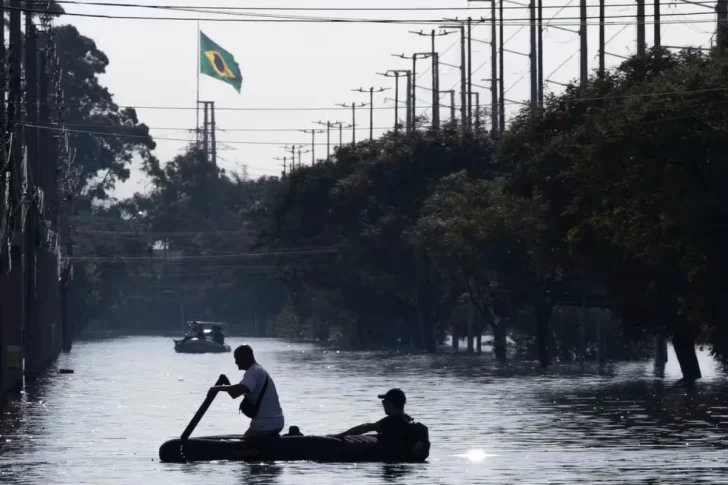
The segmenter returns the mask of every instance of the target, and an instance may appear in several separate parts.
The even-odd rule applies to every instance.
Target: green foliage
[[[646,60],[631,60],[601,80],[595,79],[583,90],[572,90],[557,98],[550,99],[543,114],[535,119],[524,113],[504,141],[503,154],[521,162],[512,186],[521,193],[534,195],[549,203],[545,220],[552,233],[552,240],[567,240],[571,253],[585,271],[602,275],[612,299],[634,326],[666,327],[670,333],[687,326],[694,332],[704,329],[717,334],[724,332],[723,311],[718,303],[724,292],[719,278],[725,257],[721,249],[726,238],[725,225],[721,222],[728,207],[724,187],[728,173],[724,145],[727,116],[724,107],[728,99],[724,81],[728,72],[728,60],[716,53],[654,51]],[[715,352],[721,349],[716,339]]]
[[[252,180],[228,176],[193,150],[162,166],[149,152],[155,145],[133,111],[121,111],[97,81],[109,60],[71,26],[59,32],[69,84],[66,103],[76,106],[72,121],[105,125],[108,131],[128,130],[138,136],[112,138],[80,133],[74,140],[83,182],[104,174],[88,191],[101,200],[115,181],[125,179],[130,159],[141,156],[154,190],[104,209],[85,207],[83,227],[106,227],[150,235],[133,239],[79,237],[78,253],[133,255],[157,249],[147,264],[111,267],[88,262],[79,276],[86,318],[114,309],[129,319],[172,319],[132,304],[132,289],[152,296],[169,287],[183,295],[193,317],[264,322],[274,335],[318,341],[334,337],[356,346],[402,344],[433,350],[449,328],[462,327],[467,304],[479,309],[476,325],[492,328],[499,357],[505,354],[506,321],[527,356],[535,351],[543,366],[549,363],[549,353],[569,360],[578,344],[572,319],[562,308],[586,297],[620,317],[621,324],[604,323],[613,357],[628,358],[643,350],[653,333],[662,331],[688,342],[701,331],[716,355],[728,360],[721,274],[728,235],[724,221],[728,203],[723,188],[728,180],[726,153],[728,60],[717,53],[651,51],[647,57],[631,59],[610,73],[547,99],[542,112],[523,111],[496,144],[481,131],[463,136],[454,124],[435,131],[419,126],[412,134],[386,133],[381,138],[339,148],[329,161],[297,169],[283,177]],[[171,264],[162,257],[170,253],[200,258]],[[587,331],[587,347],[593,349],[597,335]],[[242,255],[257,252],[255,260]]]
[[[91,199],[105,199],[116,182],[129,179],[129,164],[138,156],[143,162],[151,159],[151,152],[156,146],[151,137],[147,126],[139,122],[136,112],[131,108],[121,108],[114,102],[112,94],[99,83],[99,76],[105,72],[109,61],[105,54],[98,49],[94,41],[80,34],[74,26],[64,25],[53,29],[62,76],[64,118],[68,129],[69,141],[74,158],[74,173],[62,174],[67,180],[61,182],[75,185]]]

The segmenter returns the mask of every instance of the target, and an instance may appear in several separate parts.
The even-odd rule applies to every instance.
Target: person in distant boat
[[[184,336],[181,342],[179,343],[185,343],[192,339],[192,338],[196,336],[199,329],[197,322],[193,321],[188,331]]]
[[[221,345],[224,345],[224,335],[223,335],[220,327],[218,326],[214,326],[212,332],[212,341]]]
[[[239,409],[252,420],[243,437],[264,436],[278,436],[284,427],[284,417],[275,384],[272,378],[264,368],[256,362],[252,348],[247,345],[241,345],[235,349],[234,354],[235,362],[238,368],[245,371],[242,379],[239,384],[213,386],[209,392],[225,391],[234,399],[244,394],[244,398]]]
[[[410,424],[413,420],[404,410],[406,399],[404,392],[400,389],[391,389],[386,393],[377,397],[382,399],[382,403],[386,417],[376,422],[363,424],[357,426],[335,436],[342,437],[352,435],[359,435],[371,432],[377,432],[383,440],[390,442],[398,442],[407,439]]]

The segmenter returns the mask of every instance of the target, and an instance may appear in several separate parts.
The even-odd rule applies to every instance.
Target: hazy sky
[[[251,22],[233,21],[200,21],[200,29],[236,57],[244,77],[240,96],[228,84],[200,75],[200,100],[215,101],[220,167],[237,172],[245,164],[251,177],[280,174],[282,162],[273,158],[285,156],[283,145],[302,144],[310,151],[311,135],[297,130],[325,128],[314,121],[351,121],[351,110],[337,107],[336,103],[368,102],[368,95],[350,91],[362,87],[385,87],[391,90],[375,95],[375,107],[394,107],[394,80],[375,74],[390,69],[411,69],[412,62],[391,55],[430,51],[430,39],[409,33],[422,30],[429,32],[434,26],[409,25]],[[111,62],[101,81],[113,93],[118,104],[138,107],[140,120],[150,126],[157,143],[156,157],[165,162],[182,152],[193,135],[197,79],[197,21],[80,18],[68,16],[60,20],[76,25],[81,33],[93,39]],[[453,0],[313,0],[306,2],[259,0],[135,0],[140,5],[188,6],[209,10],[214,7],[387,7],[411,7],[472,8],[468,10],[436,11],[247,11],[259,14],[287,14],[309,16],[404,19],[477,18],[490,16],[490,4]],[[662,44],[672,46],[709,45],[715,28],[715,11],[700,6],[671,3],[663,6]],[[551,27],[544,32],[544,77],[562,83],[579,76],[578,35]],[[607,16],[616,16],[606,28],[607,52],[624,56],[635,52],[634,0],[608,0]],[[63,4],[67,12],[135,16],[241,19],[238,11],[195,13],[154,9]],[[505,97],[514,102],[529,98],[529,57],[505,52]],[[513,22],[505,27],[506,49],[528,54],[529,45],[528,9],[523,7],[527,0],[506,3],[505,17]],[[544,0],[544,21],[572,30],[577,30],[578,0]],[[490,74],[490,45],[473,40],[473,83],[487,87]],[[455,65],[460,63],[459,33],[436,38],[442,62]],[[136,168],[130,181],[116,188],[119,199],[145,190],[145,180]],[[375,136],[393,125],[394,115],[392,108],[374,111]],[[442,65],[440,90],[459,89],[459,70]],[[357,109],[357,141],[369,137],[369,108]],[[597,67],[598,25],[589,25],[590,69]],[[484,24],[473,29],[473,39],[490,41],[490,25]],[[316,158],[326,156],[326,134],[316,134]],[[431,93],[425,89],[417,89],[418,105],[431,106]],[[489,89],[473,87],[481,93],[481,105],[490,103]],[[598,17],[598,0],[589,0],[589,16]],[[431,61],[419,60],[418,78]],[[647,43],[652,45],[653,25],[647,24]],[[430,88],[429,71],[417,83]],[[622,61],[617,57],[607,56],[608,67]],[[508,102],[507,111],[512,114],[520,105]],[[547,83],[546,90],[561,91],[561,86]],[[351,129],[344,131],[344,143],[351,142]],[[654,6],[648,0],[647,13],[650,22]],[[447,119],[450,110],[441,107],[441,119]],[[332,144],[338,144],[338,131],[332,131]],[[303,163],[311,163],[311,153],[303,154]],[[157,107],[183,107],[188,110],[164,110]],[[284,111],[290,108],[318,108],[314,110]],[[245,111],[250,108],[273,108],[277,110]],[[126,0],[104,0],[108,3],[130,3]],[[441,103],[449,105],[449,97],[444,96]],[[400,100],[406,85],[401,81]]]

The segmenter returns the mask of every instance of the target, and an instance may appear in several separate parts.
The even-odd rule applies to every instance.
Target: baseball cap
[[[401,389],[395,388],[396,389],[391,389],[384,394],[378,396],[378,398],[390,401],[393,404],[399,407],[404,407],[406,402],[406,398],[404,393]]]

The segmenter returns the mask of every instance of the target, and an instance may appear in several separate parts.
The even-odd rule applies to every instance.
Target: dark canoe
[[[240,435],[227,435],[196,438],[186,440],[174,439],[166,442],[160,447],[159,454],[162,462],[181,462],[223,460],[238,461],[297,461],[336,462],[374,462],[407,463],[424,462],[429,455],[430,445],[429,440],[421,440],[396,449],[382,444],[377,436],[349,436],[341,438],[333,436],[281,436],[244,438]]]

